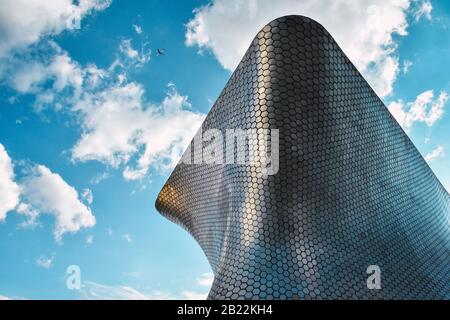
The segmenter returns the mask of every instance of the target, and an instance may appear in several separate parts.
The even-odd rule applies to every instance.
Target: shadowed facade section
[[[197,240],[212,266],[215,277],[209,296],[212,299],[450,299],[450,197],[414,146],[379,98],[345,55],[327,31],[318,23],[302,16],[287,16],[272,21],[258,33],[208,115],[200,130],[217,129],[279,129],[279,172],[266,177],[257,163],[250,165],[216,165],[179,163],[159,194],[156,205],[161,214],[183,227]],[[381,270],[381,290],[368,290],[366,269],[370,265],[378,265]],[[261,148],[262,144],[256,143],[253,148]]]

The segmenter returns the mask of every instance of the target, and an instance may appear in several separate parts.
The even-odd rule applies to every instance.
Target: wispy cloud
[[[403,65],[403,74],[407,74],[408,73],[410,69],[413,64],[413,62],[409,60],[404,60]]]
[[[175,299],[169,293],[164,291],[158,290],[154,291],[149,294],[142,293],[142,292],[132,287],[123,285],[106,285],[93,282],[89,281],[85,281],[82,285],[80,292],[81,296],[85,299],[96,300],[166,300]]]
[[[140,68],[146,64],[150,60],[151,56],[151,51],[146,43],[142,45],[139,51],[133,47],[132,43],[132,39],[123,39],[120,44],[119,48],[119,52],[123,54],[122,60],[125,59],[130,63],[130,65],[136,68]]]
[[[36,259],[36,264],[40,267],[48,269],[52,267],[53,265],[54,260],[55,256],[53,253],[50,257],[42,256],[41,256]]]
[[[88,235],[86,238],[86,244],[89,245],[93,244],[94,240],[94,236],[92,235]]]
[[[441,119],[444,113],[444,108],[448,101],[448,92],[442,91],[437,98],[434,98],[434,90],[429,90],[419,94],[414,102],[405,103],[401,100],[391,102],[388,107],[389,110],[400,125],[401,125],[407,133],[414,123],[421,122],[427,124],[427,126],[431,126],[440,119]]]
[[[418,6],[417,4],[416,8],[413,13],[415,21],[419,20],[423,17],[429,20],[433,19],[432,18],[432,15],[431,15],[433,7],[430,1],[428,0],[420,0],[422,1],[418,1]]]
[[[91,205],[93,201],[93,194],[91,189],[87,188],[85,189],[83,189],[81,193],[81,198],[89,205]]]
[[[208,293],[201,293],[193,291],[186,290],[181,293],[182,298],[189,300],[206,300]]]
[[[92,185],[96,185],[98,184],[109,177],[110,177],[110,174],[106,172],[104,172],[95,176],[90,180],[90,184]]]
[[[445,155],[444,152],[444,148],[440,145],[439,145],[424,157],[427,162],[431,162],[437,159],[438,158],[442,157]]]
[[[84,299],[107,299],[130,300],[151,300],[155,299],[160,300],[189,299],[187,300],[204,300],[208,297],[208,292],[200,292],[196,290],[188,289],[182,290],[175,294],[167,290],[158,289],[145,292],[128,285],[107,285],[89,281],[84,281],[80,293]],[[211,273],[205,273],[196,278],[196,284],[205,287],[210,287],[213,278]],[[137,278],[141,276],[141,272],[132,272],[123,274],[128,277]]]
[[[142,34],[143,31],[141,26],[135,24],[134,23],[133,28],[137,34]]]
[[[208,292],[204,292],[201,289],[202,293],[196,290],[182,290],[180,294],[180,299],[195,300],[204,300],[208,297]],[[213,273],[204,273],[197,277],[196,280],[196,284],[199,286],[207,288],[209,290],[211,287],[214,280],[214,276]]]
[[[197,284],[201,286],[210,287],[212,286],[214,280],[214,276],[213,273],[205,273],[201,275],[197,278]]]
[[[133,241],[133,240],[130,234],[123,234],[122,237],[122,239],[129,243],[132,243]]]

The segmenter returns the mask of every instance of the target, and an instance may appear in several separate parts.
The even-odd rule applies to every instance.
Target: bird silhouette
[[[165,55],[165,49],[163,48],[158,48],[157,51],[157,56]]]

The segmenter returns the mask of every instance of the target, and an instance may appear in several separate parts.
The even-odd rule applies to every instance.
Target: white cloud
[[[72,150],[72,160],[77,161],[97,160],[114,167],[122,166],[124,178],[128,180],[141,179],[146,175],[150,166],[164,168],[173,166],[204,118],[204,115],[190,111],[187,99],[171,89],[166,98],[160,105],[145,103],[143,86],[136,83],[128,83],[127,74],[131,68],[141,68],[150,58],[150,52],[145,41],[134,47],[131,39],[123,39],[120,43],[115,61],[106,70],[91,64],[83,66],[75,61],[50,38],[62,29],[51,26],[59,24],[68,15],[59,12],[71,12],[79,9],[71,7],[65,11],[59,7],[54,11],[55,17],[46,28],[53,31],[40,30],[34,40],[21,47],[27,50],[16,51],[7,59],[0,59],[0,81],[22,94],[31,94],[35,96],[35,110],[39,112],[51,106],[53,110],[64,112],[82,126],[82,135]],[[102,9],[109,5],[109,1],[97,0],[81,0],[78,4],[84,15],[93,10]],[[12,1],[8,1],[9,11],[21,11],[24,4],[21,0],[14,5]],[[42,5],[33,3],[29,5],[46,14],[50,7],[46,2]],[[91,181],[95,184],[104,179],[105,175]],[[106,115],[112,122],[107,125],[102,117]],[[57,5],[63,7],[72,1],[64,1]],[[6,14],[7,10],[2,7],[0,11]],[[136,28],[137,33],[142,29]]]
[[[82,296],[86,299],[105,300],[149,300],[149,297],[143,294],[137,290],[131,287],[127,286],[109,286],[100,284],[93,282],[85,281],[82,286],[81,291]]]
[[[94,236],[92,235],[88,235],[86,238],[86,244],[89,245],[93,244],[94,238]]]
[[[22,195],[25,203],[35,210],[41,213],[47,213],[53,215],[56,220],[56,225],[54,233],[56,240],[60,241],[64,233],[74,233],[78,231],[82,228],[88,228],[94,226],[96,222],[90,208],[83,204],[79,199],[77,191],[63,180],[60,175],[52,172],[46,166],[38,165],[33,168],[32,174],[27,177],[22,185],[23,189]]]
[[[133,241],[133,240],[130,234],[123,234],[122,237],[122,239],[129,243],[132,243]]]
[[[166,167],[171,166],[175,163],[204,119],[204,115],[188,110],[189,106],[186,96],[182,96],[171,87],[168,95],[160,105],[146,105],[143,98],[144,90],[141,85],[133,83],[123,85],[113,86],[95,94],[86,96],[78,102],[75,108],[81,113],[83,132],[81,137],[72,150],[72,157],[74,161],[82,161],[97,160],[115,167],[126,165],[123,174],[128,181],[143,178],[151,165]],[[138,157],[135,165],[131,161],[134,156]]]
[[[63,1],[54,8],[54,18],[44,17],[49,24],[41,29],[31,17],[25,16],[23,22],[29,26],[21,28],[23,33],[32,25],[37,28],[35,36],[20,45],[16,44],[4,45],[10,48],[20,48],[25,50],[14,50],[14,54],[7,59],[0,56],[0,80],[21,94],[33,94],[35,98],[35,110],[40,111],[50,106],[56,111],[63,111],[78,120],[82,128],[82,135],[72,150],[72,160],[77,161],[97,160],[114,167],[122,165],[123,175],[126,180],[142,179],[152,165],[159,168],[172,167],[202,122],[204,115],[190,111],[187,97],[178,94],[175,89],[171,89],[164,101],[158,105],[149,104],[143,99],[144,91],[142,85],[135,83],[127,83],[127,74],[130,68],[141,68],[150,58],[150,51],[147,47],[147,43],[142,43],[139,49],[134,48],[131,39],[123,39],[120,43],[116,58],[109,68],[101,69],[91,63],[83,67],[75,61],[50,38],[64,29],[61,23],[76,10],[81,10],[83,15],[93,10],[99,10],[109,5],[109,1],[81,0],[78,9],[73,7],[65,8],[72,1]],[[7,1],[8,10],[2,7],[0,15],[10,11],[17,12],[23,10],[24,1],[14,3]],[[36,208],[27,204],[21,207],[21,213],[29,216],[30,224],[37,217]],[[43,4],[32,3],[29,5],[45,16],[51,8],[45,0]],[[90,205],[89,194],[82,194],[82,198]],[[106,176],[101,176],[92,183],[98,183]],[[111,123],[105,125],[105,114]],[[142,31],[139,26],[135,26],[136,32]]]
[[[433,19],[431,13],[433,8],[431,2],[427,0],[425,0],[420,2],[418,7],[417,8],[414,12],[414,17],[416,22],[417,21],[424,17],[429,20]]]
[[[108,172],[104,172],[95,176],[90,180],[90,184],[92,185],[96,185],[98,184],[109,177],[110,176]]]
[[[365,77],[368,82],[381,98],[390,95],[393,90],[393,85],[397,77],[399,69],[399,63],[397,57],[389,56],[385,56],[377,61],[375,66],[366,68],[363,72]]]
[[[134,29],[137,34],[142,34],[143,31],[141,26],[134,24],[133,27]]]
[[[93,196],[92,191],[88,188],[85,189],[84,188],[81,194],[82,199],[86,201],[88,205],[92,204],[93,200]]]
[[[208,293],[201,293],[193,291],[185,290],[181,292],[181,295],[183,299],[192,300],[205,300],[207,299]]]
[[[6,296],[0,295],[0,300],[12,300],[10,298]]]
[[[141,47],[139,51],[132,46],[132,39],[125,39],[121,41],[119,48],[119,52],[123,54],[124,58],[121,60],[128,60],[134,67],[139,68],[141,67],[149,61],[151,56],[151,51],[147,47],[147,43],[144,43]],[[116,63],[121,63],[119,59]]]
[[[86,82],[86,87],[94,85],[102,75],[97,67],[90,65],[84,69],[77,63],[70,58],[68,54],[64,51],[56,44],[52,42],[48,42],[49,47],[42,53],[18,55],[13,58],[9,59],[0,74],[0,80],[2,80],[11,88],[22,94],[34,94],[36,98],[35,101],[35,106],[38,111],[42,110],[45,106],[52,105],[55,110],[61,109],[61,101],[54,101],[58,96],[67,92],[74,97],[78,97],[82,92],[84,82]]]
[[[19,226],[25,228],[33,228],[39,225],[38,220],[40,214],[41,213],[30,205],[22,202],[16,207],[16,211],[20,214],[25,216],[26,220],[22,222],[21,222]]]
[[[207,287],[211,287],[213,283],[214,279],[214,277],[213,273],[205,273],[201,275],[197,279],[197,284],[201,286]]]
[[[281,16],[297,14],[307,16],[318,21],[333,35],[338,43],[360,71],[364,74],[380,96],[388,96],[392,91],[392,86],[398,72],[398,59],[395,53],[397,47],[392,35],[406,36],[408,23],[406,17],[410,4],[410,0],[391,0],[387,1],[369,0],[354,1],[340,0],[319,1],[311,0],[282,0],[278,1],[264,0],[259,1],[225,0],[214,0],[208,5],[194,10],[195,17],[187,23],[186,44],[190,46],[195,45],[202,49],[210,49],[219,61],[226,69],[234,70],[248,47],[252,39],[263,26],[272,20]]]
[[[82,0],[78,1],[66,0],[53,1],[49,0],[36,1],[14,0],[3,0],[0,9],[0,81],[3,85],[7,85],[22,94],[35,94],[35,108],[40,111],[49,104],[57,111],[70,104],[69,98],[77,98],[81,93],[81,89],[93,89],[105,75],[105,71],[89,63],[84,69],[64,51],[51,38],[65,30],[75,29],[79,28],[78,24],[87,14],[105,9],[110,5],[111,0]],[[139,56],[139,63],[147,58],[145,51],[145,57]],[[71,92],[63,95],[62,90]]]
[[[193,290],[182,290],[180,296],[181,294],[181,299],[194,300],[206,300],[208,295],[208,293],[195,291]],[[196,280],[197,285],[210,289],[214,280],[214,276],[213,273],[202,273]]]
[[[14,174],[13,167],[11,159],[2,144],[0,144],[0,221],[4,220],[8,212],[16,208],[19,203],[20,192],[20,188],[14,179]]]
[[[389,104],[388,108],[397,121],[407,133],[415,122],[420,122],[426,123],[430,127],[444,115],[444,108],[448,100],[448,93],[443,90],[435,100],[433,90],[429,90],[419,94],[414,102],[405,103],[401,100],[392,102]]]
[[[75,117],[82,128],[82,136],[72,150],[72,160],[77,161],[97,160],[115,167],[124,164],[123,175],[129,181],[143,178],[152,164],[161,168],[170,167],[176,161],[203,120],[204,115],[188,110],[190,106],[186,97],[179,94],[172,86],[167,96],[160,105],[145,103],[143,86],[136,83],[127,83],[126,76],[129,68],[139,68],[149,60],[150,52],[143,43],[139,51],[133,48],[129,39],[121,41],[116,59],[108,69],[101,69],[91,63],[84,68],[71,59],[68,54],[52,41],[45,42],[43,54],[26,54],[15,57],[1,75],[11,87],[20,93],[30,93],[36,95],[35,108],[38,112],[50,106],[57,111],[63,109],[70,116]],[[138,158],[136,163],[129,162],[134,155]],[[106,176],[102,176],[92,183],[99,183]],[[109,119],[111,123],[105,124],[104,119]]]
[[[388,107],[388,109],[396,120],[403,128],[405,131],[406,129],[406,128],[404,124],[406,116],[406,112],[404,110],[404,104],[401,100],[399,101],[395,101],[390,103]]]
[[[154,290],[149,293],[146,293],[136,289],[128,285],[105,285],[90,281],[83,281],[80,293],[84,299],[90,299],[101,300],[105,299],[112,300],[172,300],[177,299],[200,300],[205,300],[209,294],[195,291],[193,290],[181,290],[178,294],[174,295],[170,291],[158,289]],[[138,273],[124,274],[127,276],[136,277],[140,276],[139,272]]]
[[[59,241],[64,233],[69,232],[77,232],[80,228],[87,227],[92,227],[95,223],[95,218],[92,214],[91,209],[85,205],[79,200],[77,191],[63,180],[60,175],[53,173],[46,167],[42,165],[34,165],[24,176],[23,180],[19,184],[14,181],[14,175],[12,162],[2,144],[0,144],[0,221],[5,219],[7,212],[14,210],[18,213],[23,215],[28,219],[19,225],[22,227],[32,227],[36,225],[36,221],[41,213],[45,213],[53,215],[56,219],[55,238]],[[87,198],[88,203],[92,203],[92,196],[86,189],[82,196]]]
[[[17,91],[21,93],[35,92],[39,89],[35,87],[44,80],[47,76],[47,71],[45,67],[41,64],[36,62],[31,62],[20,67],[13,76],[11,80],[12,87]]]
[[[137,50],[133,49],[132,45],[131,44],[131,39],[125,39],[127,40],[122,40],[120,47],[120,51],[124,53],[125,53],[128,58],[137,58],[139,54]]]
[[[84,69],[85,75],[85,79],[88,85],[89,89],[95,89],[108,75],[107,71],[99,68],[95,65],[94,64],[90,64]]]
[[[67,29],[76,29],[81,19],[92,12],[102,10],[109,6],[111,0],[82,0],[75,2],[71,0],[61,0],[57,1],[49,0],[2,0],[0,8],[0,58],[5,56],[13,50],[23,49],[30,45],[39,42],[43,37],[56,35]]]
[[[169,292],[162,290],[154,290],[150,296],[149,294],[149,299],[152,300],[174,300],[175,298]]]
[[[52,267],[54,260],[55,256],[53,253],[53,255],[49,257],[43,256],[38,257],[36,260],[36,264],[40,267],[48,269]]]
[[[81,294],[84,299],[95,300],[171,300],[175,298],[165,291],[161,290],[156,290],[149,294],[143,293],[136,289],[132,287],[124,285],[106,285],[97,283],[90,281],[86,281],[82,283],[82,287],[80,291]]]
[[[413,64],[413,62],[409,60],[404,60],[403,65],[403,70],[402,68],[403,74],[409,73],[408,72]]]
[[[440,145],[437,146],[437,147],[425,156],[425,160],[428,162],[431,162],[438,158],[442,157],[445,155],[444,152],[444,148]]]
[[[63,53],[54,57],[48,69],[51,75],[53,75],[55,79],[53,86],[56,91],[60,91],[66,87],[70,85],[70,86],[79,90],[81,86],[83,81],[83,77],[78,67],[71,59],[67,54],[68,53]]]

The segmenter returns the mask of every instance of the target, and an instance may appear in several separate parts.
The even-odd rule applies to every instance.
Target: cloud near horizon
[[[127,285],[107,285],[89,281],[83,281],[80,294],[83,299],[92,300],[166,300],[174,300],[178,299],[197,300],[205,300],[208,294],[190,290],[181,290],[178,296],[171,293],[165,290],[154,290],[150,293],[143,293],[142,291]]]

